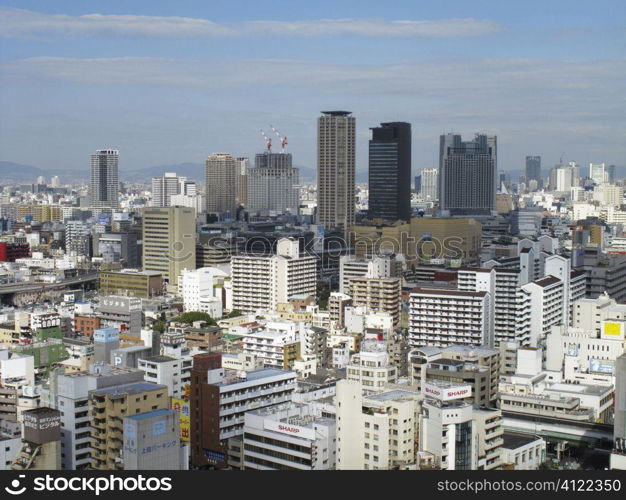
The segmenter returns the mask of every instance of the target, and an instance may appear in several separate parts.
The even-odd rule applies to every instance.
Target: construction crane
[[[288,144],[287,137],[280,134],[276,129],[276,128],[271,125],[270,126],[270,127],[280,140],[281,148],[281,153],[285,153],[285,148]]]
[[[265,140],[266,144],[267,152],[270,153],[271,153],[272,143],[272,139],[266,135],[264,131],[262,129],[260,130],[261,134]]]

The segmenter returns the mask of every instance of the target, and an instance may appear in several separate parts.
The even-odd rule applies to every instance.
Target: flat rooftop
[[[366,396],[365,399],[373,400],[378,401],[387,401],[400,399],[409,397],[414,398],[419,393],[398,389],[393,389],[395,390],[388,391],[378,394]]]
[[[581,395],[600,396],[613,391],[613,386],[588,385],[586,384],[574,384],[556,383],[544,389],[544,393],[548,393],[552,394],[557,393],[562,393],[574,395]]]
[[[541,437],[535,435],[516,433],[504,431],[503,436],[503,443],[502,447],[508,449],[516,449],[542,439]]]
[[[151,356],[141,359],[144,361],[155,363],[163,363],[172,361],[176,361],[177,359],[173,357],[160,355],[154,355],[156,356]]]
[[[156,417],[164,416],[169,414],[175,412],[175,410],[169,409],[160,409],[152,411],[138,414],[126,416],[125,418],[127,418],[138,421],[144,420]]]
[[[97,377],[97,378],[129,373],[136,372],[137,369],[118,366],[110,365],[107,364],[105,369],[100,372],[83,371],[70,373],[61,374],[58,376],[62,377],[77,378],[88,376]],[[97,367],[102,367],[105,365],[91,365]]]
[[[130,395],[148,391],[153,391],[162,389],[168,387],[161,384],[155,384],[147,382],[136,382],[133,383],[90,391],[93,395],[103,395],[130,394]]]
[[[138,352],[146,350],[151,350],[152,348],[148,346],[138,345],[134,346],[120,347],[113,350],[113,351],[118,352],[120,351],[125,352]]]
[[[237,378],[236,375],[237,371],[226,369],[225,374],[226,382],[221,382],[213,385],[220,386],[225,386],[259,380],[276,376],[291,374],[295,379],[296,375],[295,371],[280,370],[282,369],[268,367],[252,371],[246,372],[246,378]]]

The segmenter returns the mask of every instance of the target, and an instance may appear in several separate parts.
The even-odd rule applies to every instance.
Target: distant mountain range
[[[52,171],[29,165],[25,165],[7,161],[0,161],[0,184],[23,183],[35,183],[38,176],[44,176],[49,183],[51,175],[59,175],[61,184],[79,180],[88,180],[90,174],[88,169],[79,171],[71,170],[58,170]],[[187,177],[191,180],[204,181],[204,164],[188,162],[176,164],[155,166],[127,171],[123,170],[120,173],[120,179],[124,182],[150,182],[152,177],[162,176],[165,172],[174,172],[181,176]],[[308,182],[314,182],[316,178],[316,169],[309,167],[299,167],[301,183]],[[517,181],[519,177],[524,171],[519,169],[504,171],[507,175],[507,180]],[[368,171],[356,171],[356,183],[368,183]],[[626,178],[626,166],[616,166],[616,178]],[[585,166],[581,166],[582,175],[587,174]],[[543,176],[548,177],[548,170],[543,170]],[[419,171],[414,171],[413,176],[418,175]]]
[[[28,165],[24,165],[6,161],[0,161],[0,182],[5,184],[23,182],[35,182],[37,177],[43,175],[47,174],[40,168]]]

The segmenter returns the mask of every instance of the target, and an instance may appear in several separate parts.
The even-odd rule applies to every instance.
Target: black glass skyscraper
[[[537,183],[537,189],[542,187],[541,160],[541,156],[526,156],[526,163],[525,168],[526,180],[527,186],[531,180],[535,180]]]
[[[391,221],[402,220],[409,221],[411,214],[411,124],[404,122],[391,122],[389,123],[381,123],[381,126],[372,128],[372,138],[369,142],[369,218],[380,218]]]

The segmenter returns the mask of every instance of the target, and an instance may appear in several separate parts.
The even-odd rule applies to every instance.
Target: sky
[[[357,170],[366,172],[369,129],[386,121],[406,121],[412,123],[414,173],[437,164],[439,134],[453,132],[470,139],[477,132],[498,135],[498,167],[503,171],[523,168],[525,155],[541,155],[545,170],[562,160],[626,165],[626,2],[619,0],[571,1],[553,0],[514,2],[470,0],[317,1],[132,1],[14,1],[0,0],[0,159],[45,168],[53,175],[55,169],[89,171],[89,157],[96,149],[113,148],[120,150],[120,172],[186,162],[201,163],[212,152],[229,152],[236,156],[252,156],[265,148],[260,129],[271,135],[271,124],[286,137],[296,166],[316,168],[316,120],[322,110],[350,110],[357,119]]]

